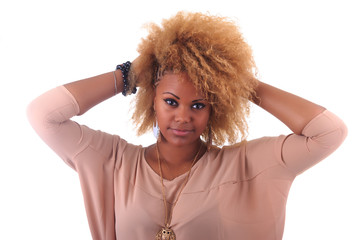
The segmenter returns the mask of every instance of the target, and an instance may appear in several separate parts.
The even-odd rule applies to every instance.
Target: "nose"
[[[186,123],[190,122],[191,116],[190,110],[183,106],[179,107],[178,106],[175,117],[175,121],[181,123]]]

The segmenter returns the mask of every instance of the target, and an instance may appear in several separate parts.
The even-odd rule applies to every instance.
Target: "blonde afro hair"
[[[235,23],[227,18],[197,13],[180,12],[173,17],[162,22],[162,26],[150,24],[148,36],[138,45],[139,57],[133,62],[132,73],[139,87],[139,91],[135,99],[135,110],[132,117],[138,129],[138,134],[142,134],[151,129],[155,120],[155,113],[153,107],[155,92],[154,84],[157,79],[156,75],[165,71],[171,71],[175,73],[186,72],[197,90],[202,93],[211,105],[211,112],[208,127],[202,135],[206,141],[211,137],[214,145],[222,145],[226,142],[235,143],[240,131],[242,140],[246,139],[247,131],[246,117],[249,113],[249,101],[252,97],[257,83],[255,76],[256,67],[252,55],[251,49],[244,39]]]

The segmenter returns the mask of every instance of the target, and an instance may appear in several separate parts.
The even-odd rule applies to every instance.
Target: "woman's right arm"
[[[82,114],[97,104],[115,95],[115,88],[114,73],[110,72],[104,74],[70,83],[50,90],[44,93],[32,101],[27,108],[27,113],[29,121],[36,132],[48,146],[54,150],[66,163],[76,170],[78,164],[74,160],[80,152],[84,153],[85,149],[89,146],[103,156],[112,157],[108,154],[114,154],[113,149],[121,150],[118,144],[119,138],[103,132],[94,130],[70,120],[73,116]],[[121,70],[115,72],[117,80],[117,93],[122,92],[123,88],[123,82]],[[96,156],[92,153],[91,156]]]
[[[115,95],[115,93],[121,93],[123,90],[123,80],[121,70],[116,71],[103,74],[93,77],[89,78],[66,84],[64,86],[73,96],[76,100],[79,106],[79,111],[78,115],[81,115],[94,106],[103,101]],[[115,82],[114,73],[116,77],[116,81]],[[114,87],[116,83],[116,88]]]

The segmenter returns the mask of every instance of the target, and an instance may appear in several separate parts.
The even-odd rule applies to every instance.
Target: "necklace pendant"
[[[157,233],[156,238],[156,240],[176,240],[176,236],[173,230],[169,228],[165,227],[164,227]]]

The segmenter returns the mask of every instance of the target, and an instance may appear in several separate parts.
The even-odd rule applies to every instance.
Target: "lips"
[[[170,128],[170,129],[174,135],[179,136],[186,136],[192,133],[193,131],[192,129],[188,129],[174,128]]]

